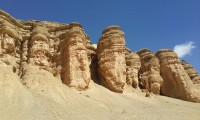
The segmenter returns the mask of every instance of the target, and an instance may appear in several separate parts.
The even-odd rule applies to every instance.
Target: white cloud
[[[195,43],[191,41],[189,42],[185,42],[187,43],[177,45],[174,47],[174,51],[178,54],[179,58],[182,58],[187,55],[191,53],[191,50],[195,48],[194,44]]]

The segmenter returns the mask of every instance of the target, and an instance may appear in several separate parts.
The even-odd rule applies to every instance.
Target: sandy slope
[[[81,120],[147,120],[200,120],[200,103],[194,103],[166,97],[162,96],[157,96],[153,95],[150,97],[145,97],[144,93],[139,92],[139,90],[133,90],[129,88],[126,88],[126,91],[122,94],[112,92],[105,88],[95,83],[91,82],[89,90],[83,91],[77,91],[72,88],[70,88],[63,84],[57,78],[50,80],[51,76],[44,72],[40,72],[41,77],[36,78],[34,74],[40,75],[36,71],[31,73],[26,77],[31,78],[30,81],[34,80],[36,83],[32,89],[29,83],[28,87],[22,84],[22,82],[16,73],[11,72],[13,71],[12,63],[6,64],[6,62],[0,62],[1,67],[0,72],[0,120]],[[37,79],[41,79],[37,84]],[[45,80],[44,76],[48,76]]]
[[[67,120],[75,120],[79,119],[86,120],[136,120],[166,120],[176,120],[200,120],[200,104],[188,102],[184,101],[161,96],[144,97],[144,94],[138,92],[134,92],[130,93],[130,91],[123,94],[114,93],[101,86],[91,82],[91,87],[86,91],[82,92],[74,90],[62,84],[58,83],[52,88],[45,89],[45,91],[38,91],[27,89],[19,82],[20,81],[16,79],[11,82],[4,82],[3,86],[1,83],[0,92],[0,116],[1,120]]]

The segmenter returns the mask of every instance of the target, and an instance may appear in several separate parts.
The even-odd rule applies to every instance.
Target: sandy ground
[[[82,120],[162,120],[200,120],[200,103],[194,103],[166,97],[162,96],[151,95],[151,97],[145,97],[145,94],[138,92],[138,90],[131,91],[131,90],[126,91],[122,94],[114,93],[103,87],[94,83],[91,83],[91,87],[86,91],[77,91],[66,86],[62,84],[55,85],[52,89],[47,87],[45,90],[38,91],[27,89],[19,82],[14,84],[5,84],[0,87],[0,116],[1,120],[77,120],[81,119]]]
[[[145,93],[143,93],[138,90],[127,87],[123,94],[115,93],[110,91],[104,87],[95,83],[91,80],[90,88],[85,91],[78,91],[63,84],[58,79],[54,79],[50,80],[51,75],[46,75],[49,73],[40,73],[41,77],[34,75],[34,72],[30,72],[27,76],[30,80],[35,82],[33,88],[31,88],[31,83],[27,86],[23,84],[21,80],[17,74],[12,72],[12,66],[9,66],[4,63],[0,63],[1,67],[0,72],[0,120],[170,120],[200,120],[200,103],[194,103],[171,98],[162,96],[151,95],[150,97],[145,97]],[[36,71],[35,74],[40,75]],[[48,76],[46,80],[44,76]],[[35,79],[40,79],[38,81]]]

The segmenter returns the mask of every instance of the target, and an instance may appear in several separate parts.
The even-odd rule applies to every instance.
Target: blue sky
[[[7,12],[16,18],[24,20],[34,19],[39,20],[54,21],[64,23],[76,22],[80,22],[83,26],[86,32],[90,37],[91,43],[97,43],[103,29],[110,25],[119,25],[125,33],[126,42],[128,48],[130,48],[133,52],[143,48],[147,48],[152,50],[154,52],[162,48],[167,48],[174,49],[175,45],[179,45],[179,51],[184,52],[190,50],[190,52],[185,52],[185,56],[181,58],[186,60],[189,62],[200,72],[200,27],[200,0],[123,0],[125,1],[119,0],[61,0],[31,0],[33,1],[23,0],[12,1],[6,0],[0,0],[0,8]]]

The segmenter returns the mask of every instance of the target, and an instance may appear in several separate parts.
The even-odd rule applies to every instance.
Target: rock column
[[[137,88],[139,85],[138,76],[139,78],[138,73],[141,66],[141,63],[139,55],[135,53],[131,53],[127,55],[126,56],[126,66],[127,64],[126,73],[127,73],[126,80],[127,84],[128,84],[134,87],[135,88]]]
[[[68,27],[70,27],[69,30],[66,35],[64,44],[63,59],[62,71],[64,76],[62,78],[63,83],[64,83],[70,87],[73,87],[77,89],[78,90],[83,90],[87,88],[88,88],[91,77],[90,76],[90,72],[89,63],[88,59],[86,45],[85,47],[84,41],[86,38],[87,37],[79,23],[73,23]]]
[[[154,93],[155,94],[160,94],[160,90],[163,83],[163,80],[161,76],[160,75],[160,67],[158,58],[149,50],[147,49],[142,49],[137,52],[140,57],[141,63],[141,68],[139,73],[140,75],[140,80],[142,88],[146,89],[150,92]]]
[[[198,90],[196,89],[187,73],[186,72],[180,62],[177,55],[173,50],[165,49],[160,49],[156,54],[160,61],[161,70],[161,74],[164,80],[163,86],[161,92],[162,90],[162,94],[167,96],[184,100],[195,102],[200,102],[200,95]]]
[[[34,35],[32,38],[30,44],[31,42],[30,58],[30,63],[33,64],[40,66],[43,66],[48,68],[49,66],[48,57],[49,49],[48,38],[44,35],[39,33],[39,34]]]
[[[200,84],[200,76],[199,76],[197,71],[195,70],[193,66],[186,61],[184,60],[182,60],[181,64],[182,64],[185,70],[188,74],[190,78],[194,84]]]
[[[100,39],[98,43],[97,49],[97,53],[99,69],[98,69],[100,77],[100,82],[106,87],[112,91],[122,93],[126,82],[126,70],[125,51],[125,43],[124,34],[118,26],[110,26],[104,30]]]

